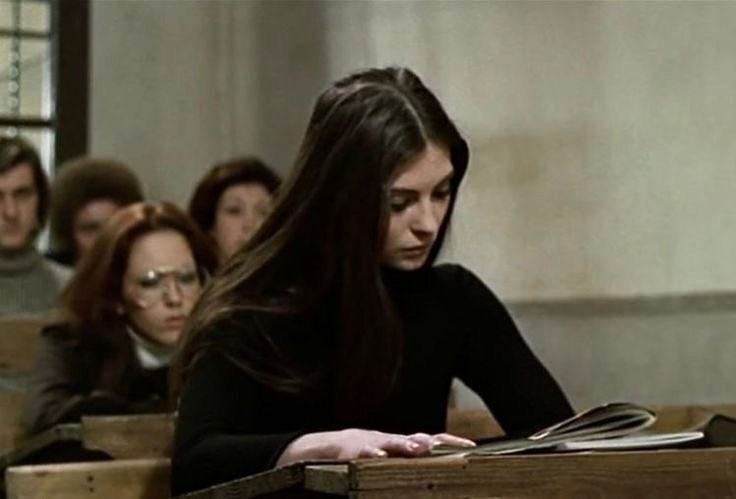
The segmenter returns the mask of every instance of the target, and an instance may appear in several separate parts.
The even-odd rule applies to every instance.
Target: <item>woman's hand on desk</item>
[[[346,429],[346,430],[305,434],[291,442],[285,449],[277,462],[277,466],[284,466],[298,461],[317,460],[347,460],[363,458],[393,457],[417,457],[427,455],[434,445],[443,444],[468,447],[472,447],[476,444],[470,440],[445,433],[434,435],[419,433],[408,435],[393,434],[361,429]]]

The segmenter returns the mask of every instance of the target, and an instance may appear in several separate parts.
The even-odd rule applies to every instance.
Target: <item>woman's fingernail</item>
[[[373,453],[374,456],[377,457],[386,457],[387,455],[386,451],[385,451],[381,449],[375,449]]]
[[[414,451],[418,449],[419,448],[419,444],[415,442],[409,442],[406,446],[410,449],[408,450]]]

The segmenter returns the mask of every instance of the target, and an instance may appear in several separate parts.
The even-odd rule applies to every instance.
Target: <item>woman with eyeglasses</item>
[[[216,255],[209,241],[185,213],[169,203],[137,203],[119,211],[107,222],[95,243],[79,262],[78,270],[64,291],[60,301],[60,320],[42,330],[34,377],[24,416],[28,432],[36,432],[59,423],[74,421],[87,414],[121,414],[165,411],[167,407],[167,384],[168,366],[189,314],[202,289],[204,277],[216,267]]]

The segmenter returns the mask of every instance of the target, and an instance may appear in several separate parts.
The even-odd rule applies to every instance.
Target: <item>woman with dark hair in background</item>
[[[274,196],[281,182],[280,177],[260,160],[254,157],[246,157],[228,161],[214,166],[200,181],[195,190],[189,206],[189,213],[203,231],[212,237],[218,248],[221,262],[226,261],[251,238],[271,211]]]
[[[174,395],[180,395],[172,468],[173,493],[181,493],[302,460],[426,455],[436,442],[472,446],[472,442],[445,433],[448,394],[454,376],[479,394],[507,434],[524,433],[572,416],[572,409],[554,379],[529,349],[503,305],[477,277],[458,265],[433,266],[447,230],[459,186],[468,164],[468,146],[433,94],[407,68],[369,69],[336,82],[319,97],[293,170],[271,215],[245,249],[227,263],[195,307],[173,370]]]
[[[127,165],[114,160],[86,157],[81,157],[62,163],[51,187],[50,229],[51,241],[50,257],[62,264],[73,266],[84,253],[91,247],[105,222],[119,209],[133,203],[143,201],[143,191],[139,179]]]
[[[168,365],[192,307],[200,294],[204,276],[215,268],[215,256],[210,243],[185,213],[169,203],[137,203],[120,210],[110,219],[89,251],[80,261],[74,276],[62,294],[60,306],[61,321],[42,330],[36,368],[24,419],[28,432],[36,432],[59,423],[78,420],[84,414],[116,414],[163,411],[167,408],[167,383]]]

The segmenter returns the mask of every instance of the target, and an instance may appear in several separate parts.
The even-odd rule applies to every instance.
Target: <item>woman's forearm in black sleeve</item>
[[[523,433],[550,425],[571,416],[573,411],[559,385],[527,345],[506,309],[496,297],[475,275],[459,267],[456,283],[458,287],[457,298],[464,337],[458,369],[460,379],[480,396],[503,429],[509,434]]]
[[[250,408],[265,402],[259,398],[254,384],[245,373],[219,354],[213,352],[206,354],[195,363],[183,387],[178,413],[176,434],[172,459],[172,493],[176,495],[204,488],[266,470],[273,467],[285,447],[302,432],[291,432],[268,434],[259,431]]]

